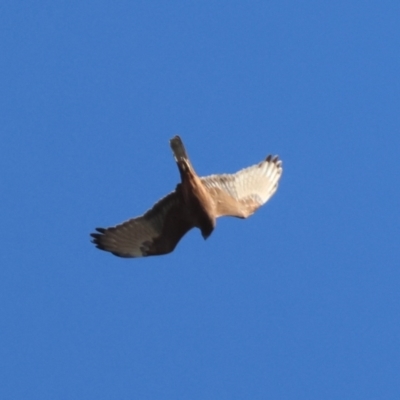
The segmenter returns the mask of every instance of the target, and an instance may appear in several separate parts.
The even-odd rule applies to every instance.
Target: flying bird
[[[179,170],[181,181],[176,187],[174,191],[158,201],[153,207],[141,216],[134,218],[113,227],[105,228],[96,228],[97,233],[92,233],[92,241],[99,249],[110,252],[116,256],[128,258],[141,257],[166,254],[172,252],[182,237],[190,230],[195,227],[199,228],[204,239],[210,236],[216,225],[216,218],[224,216],[231,216],[241,218],[246,218],[253,214],[259,207],[268,201],[277,189],[279,180],[282,174],[282,163],[277,156],[269,156],[264,160],[257,164],[241,170],[234,174],[223,174],[200,177],[196,174],[180,137],[175,135],[170,141],[170,145]]]

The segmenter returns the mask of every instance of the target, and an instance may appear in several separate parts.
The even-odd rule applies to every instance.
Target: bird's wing
[[[206,177],[202,177],[201,181],[213,198],[216,209],[216,217],[225,216],[232,216],[245,218],[252,214],[262,205],[267,202],[276,191],[278,186],[278,182],[282,174],[282,163],[277,156],[273,157],[270,154],[265,160],[255,165],[241,170],[234,174],[211,175]]]
[[[173,251],[179,241],[185,234],[189,230],[194,227],[190,218],[186,217],[180,192],[174,191],[159,201],[149,210],[143,215],[129,220],[114,227],[104,228],[96,228],[98,233],[92,233],[93,241],[97,248],[108,251],[117,256],[126,258],[165,254]]]

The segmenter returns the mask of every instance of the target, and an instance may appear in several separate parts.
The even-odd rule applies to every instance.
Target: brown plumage
[[[179,136],[175,136],[170,143],[181,177],[181,182],[176,186],[175,190],[160,200],[149,210],[141,216],[134,218],[114,227],[106,228],[96,228],[98,233],[91,233],[93,243],[100,249],[121,257],[140,257],[166,254],[172,252],[181,238],[191,229],[195,227],[199,228],[205,240],[210,235],[216,224],[216,218],[223,216],[232,216],[242,218],[246,218],[252,214],[272,196],[277,189],[282,172],[282,163],[277,156],[273,157],[269,155],[265,160],[255,165],[241,170],[234,174],[212,175],[205,177],[198,177],[192,166],[183,144]]]

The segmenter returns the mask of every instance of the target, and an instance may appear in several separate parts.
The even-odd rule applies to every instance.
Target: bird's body
[[[184,210],[189,213],[189,217],[193,222],[194,226],[200,229],[205,240],[212,232],[216,224],[215,211],[214,202],[210,194],[205,188],[190,162],[186,151],[180,138],[176,136],[170,142],[181,177],[181,184],[178,185],[177,190],[182,190]]]
[[[240,171],[235,174],[213,175],[206,177],[198,177],[190,161],[183,144],[179,136],[175,136],[170,143],[180,173],[181,179],[175,190],[159,201],[148,211],[144,215],[127,221],[114,227],[106,228],[96,228],[98,233],[92,233],[93,242],[99,249],[107,251],[121,257],[139,257],[166,254],[173,251],[180,239],[191,229],[195,227],[199,228],[204,238],[209,237],[215,227],[217,217],[228,215],[242,218],[246,218],[269,199],[276,191],[282,171],[281,161],[276,157],[268,156],[265,160],[258,164]]]

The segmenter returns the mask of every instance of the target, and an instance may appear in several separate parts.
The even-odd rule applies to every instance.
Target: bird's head
[[[210,236],[214,229],[216,225],[216,220],[211,218],[205,220],[200,229],[201,229],[201,233],[205,241],[209,236]]]

